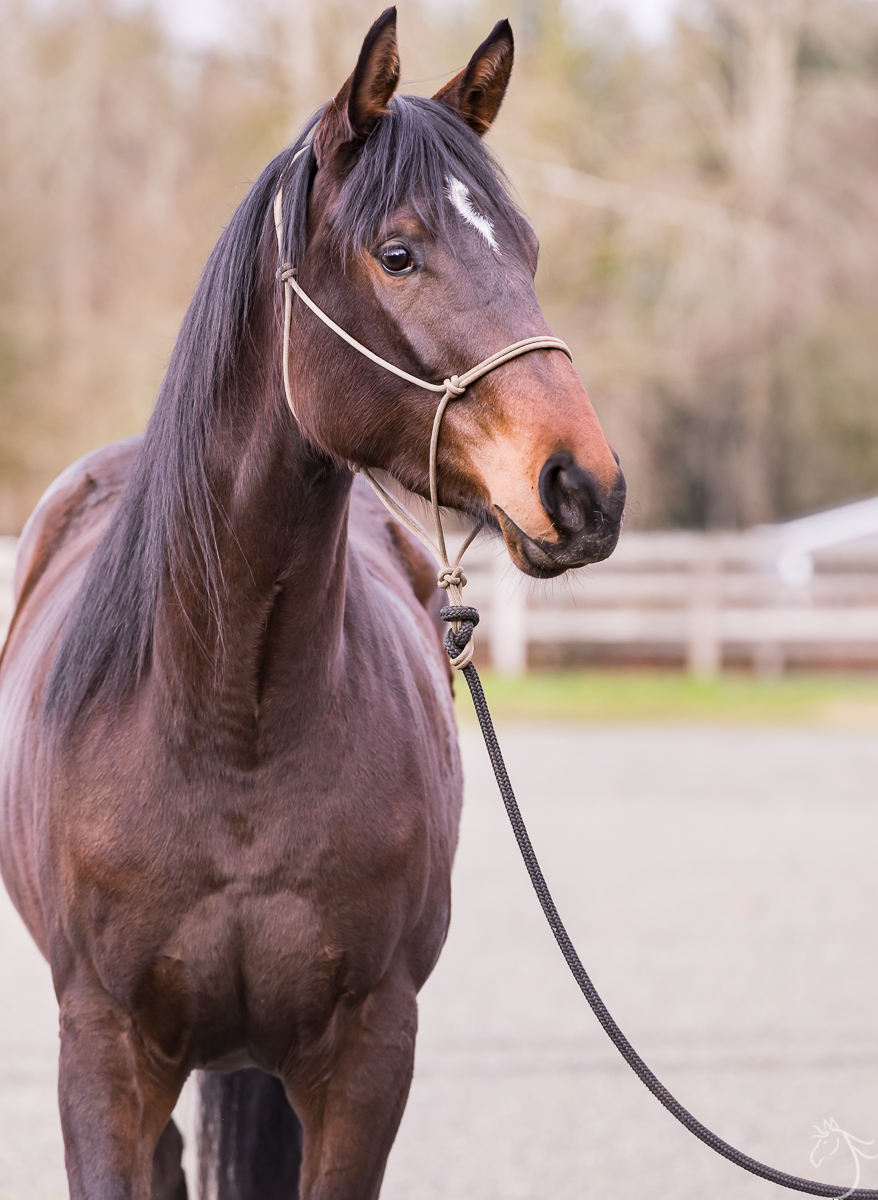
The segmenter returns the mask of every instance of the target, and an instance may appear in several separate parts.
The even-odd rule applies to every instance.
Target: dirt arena
[[[727,1140],[785,1170],[851,1186],[857,1165],[845,1144],[818,1168],[808,1165],[816,1126],[831,1117],[856,1138],[878,1140],[878,876],[878,737],[853,731],[527,725],[501,729],[513,780],[558,904],[593,978],[628,1037],[680,1099]],[[418,1062],[411,1098],[389,1166],[381,1200],[554,1200],[613,1199],[744,1200],[787,1195],[720,1160],[673,1122],[617,1057],[566,972],[527,881],[477,733],[464,731],[467,803],[456,872],[454,919],[446,952],[422,996]],[[0,1200],[60,1200],[67,1196],[55,1102],[56,1016],[49,975],[3,894],[0,914]],[[878,1161],[863,1161],[861,1186],[878,1187]]]

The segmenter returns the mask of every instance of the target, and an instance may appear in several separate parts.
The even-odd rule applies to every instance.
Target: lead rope
[[[535,853],[508,775],[477,670],[470,662],[461,670],[471,692],[475,709],[503,802],[527,871],[547,921],[570,971],[597,1019],[615,1047],[646,1087],[683,1126],[713,1150],[744,1170],[785,1188],[814,1195],[832,1197],[851,1197],[855,1200],[877,1200],[878,1190],[850,1189],[800,1178],[761,1163],[726,1142],[704,1125],[680,1103],[651,1070],[630,1043],[611,1015],[585,969],[558,912]],[[440,616],[445,620],[459,622],[460,631],[456,636],[450,628],[444,642],[448,653],[459,654],[463,642],[479,619],[478,611],[468,605],[442,608]]]
[[[430,496],[436,541],[430,538],[416,520],[383,488],[367,467],[356,467],[389,510],[422,542],[440,563],[438,584],[453,602],[440,610],[440,618],[450,625],[443,642],[453,667],[461,671],[468,685],[500,793],[528,874],[548,923],[574,979],[605,1032],[630,1067],[650,1091],[681,1124],[713,1150],[748,1172],[789,1189],[825,1197],[850,1197],[854,1200],[878,1200],[878,1190],[850,1189],[797,1177],[760,1163],[724,1141],[701,1123],[671,1094],[634,1049],[612,1017],[586,971],[560,917],[533,848],[507,772],[477,670],[472,662],[474,628],[480,621],[478,610],[462,603],[461,589],[467,583],[459,562],[481,527],[476,526],[464,543],[453,564],[449,563],[438,500],[437,469],[438,439],[442,418],[450,401],[463,395],[468,385],[521,354],[538,349],[558,349],[573,359],[565,342],[553,337],[524,338],[491,356],[461,376],[452,375],[440,385],[424,381],[383,360],[361,344],[329,318],[302,289],[296,280],[296,268],[283,260],[282,215],[283,190],[281,186],[274,200],[274,219],[281,264],[279,276],[284,288],[283,376],[286,400],[295,419],[289,376],[289,354],[293,292],[298,295],[316,316],[351,346],[381,367],[417,386],[442,395],[433,422],[429,461]]]

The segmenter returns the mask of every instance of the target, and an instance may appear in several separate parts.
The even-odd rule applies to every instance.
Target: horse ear
[[[354,71],[324,112],[315,135],[314,146],[318,166],[322,166],[342,145],[365,140],[377,123],[387,112],[387,106],[397,87],[400,69],[396,31],[397,10],[391,6],[376,20],[366,36]]]
[[[444,86],[433,98],[456,112],[480,137],[485,134],[496,117],[506,92],[513,64],[514,46],[512,30],[508,20],[498,22],[490,34],[474,53],[467,67]]]

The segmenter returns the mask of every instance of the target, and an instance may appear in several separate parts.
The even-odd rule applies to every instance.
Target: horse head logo
[[[868,1154],[858,1147],[874,1144],[874,1139],[866,1140],[860,1139],[841,1129],[834,1118],[826,1118],[821,1126],[815,1126],[816,1132],[812,1137],[815,1143],[810,1156],[810,1163],[817,1168],[829,1157],[836,1154],[843,1144],[847,1147],[855,1163],[855,1181],[849,1190],[838,1195],[837,1200],[841,1200],[852,1195],[859,1185],[861,1172],[860,1163],[861,1159],[878,1159],[878,1154]]]

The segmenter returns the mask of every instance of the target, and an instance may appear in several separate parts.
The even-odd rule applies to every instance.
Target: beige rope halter
[[[449,403],[463,395],[469,385],[500,366],[523,354],[542,349],[559,350],[572,360],[572,353],[562,340],[551,336],[538,336],[522,339],[493,354],[462,375],[451,375],[439,385],[420,379],[383,359],[361,344],[338,325],[303,291],[296,278],[297,268],[283,261],[282,213],[283,209],[283,185],[274,199],[274,221],[282,267],[279,273],[284,289],[283,376],[286,399],[291,412],[296,419],[289,376],[289,357],[293,292],[297,295],[320,320],[357,351],[378,365],[402,379],[421,388],[441,395],[433,422],[429,458],[430,499],[435,535],[435,541],[377,480],[368,467],[353,465],[364,477],[390,512],[429,550],[439,564],[438,586],[447,590],[451,603],[457,605],[463,604],[461,590],[467,582],[460,564],[463,555],[481,528],[478,524],[465,540],[453,564],[449,562],[438,499],[437,470],[438,440],[442,418]],[[471,660],[473,647],[471,639],[459,656],[451,661],[454,668],[461,669]]]

